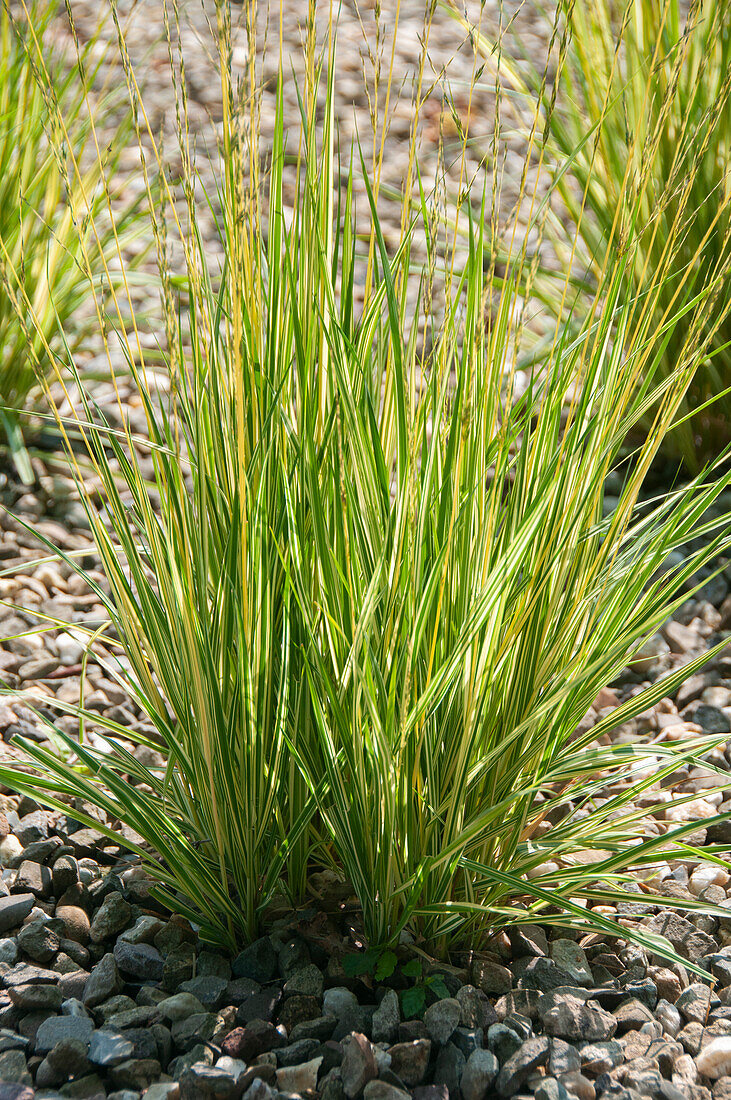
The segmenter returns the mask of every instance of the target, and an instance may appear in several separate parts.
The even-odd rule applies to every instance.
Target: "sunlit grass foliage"
[[[731,21],[727,0],[561,0],[571,29],[562,69],[558,110],[553,110],[552,89],[541,70],[512,58],[502,62],[502,78],[514,91],[543,99],[542,117],[552,116],[547,155],[556,168],[556,198],[547,227],[564,268],[583,281],[589,298],[593,296],[606,268],[608,247],[617,237],[618,219],[635,210],[637,243],[628,272],[636,296],[651,286],[658,266],[666,272],[655,306],[659,312],[680,307],[712,273],[720,276],[713,302],[707,306],[707,357],[691,382],[678,410],[678,426],[664,438],[663,451],[681,458],[694,473],[729,445],[731,412],[731,324],[726,307],[731,291],[728,273],[731,244]],[[672,375],[680,358],[685,326],[668,335],[659,370],[666,378]],[[554,276],[545,271],[541,289],[557,312],[566,304]],[[494,43],[478,33],[474,40],[483,56],[494,59]],[[650,416],[641,425],[650,429]]]
[[[45,382],[53,375],[52,357],[62,352],[64,344],[77,349],[84,332],[82,312],[89,295],[88,257],[100,275],[102,266],[92,252],[104,250],[108,260],[131,239],[136,223],[133,209],[116,206],[114,231],[108,218],[103,229],[105,209],[104,179],[112,176],[131,133],[129,104],[108,87],[100,90],[94,112],[97,127],[113,126],[114,136],[109,148],[95,149],[84,86],[93,84],[101,62],[98,39],[90,39],[66,65],[59,50],[50,43],[48,29],[53,7],[39,0],[28,8],[27,19],[14,17],[5,3],[0,11],[0,422],[4,444],[8,445],[18,470],[26,482],[33,479],[25,444],[27,411],[37,403]],[[56,122],[59,111],[65,120],[63,137]],[[90,219],[97,220],[97,237],[90,231]],[[70,174],[69,159],[81,169]]]
[[[319,44],[309,26],[301,127],[285,145],[281,68],[273,141],[265,150],[257,126],[262,85],[253,35],[243,81],[232,72],[231,7],[216,7],[223,112],[219,195],[203,194],[189,138],[184,84],[175,74],[182,180],[148,180],[150,230],[157,244],[166,324],[164,376],[147,370],[143,342],[124,320],[124,303],[99,325],[118,328],[148,420],[148,441],[108,429],[90,391],[72,426],[84,437],[95,480],[70,455],[111,592],[101,592],[124,663],[109,666],[150,718],[164,749],[165,767],[145,767],[119,744],[111,755],[63,736],[66,757],[26,742],[34,776],[0,768],[0,779],[53,804],[56,794],[81,796],[134,829],[157,854],[138,848],[172,907],[195,917],[205,936],[232,945],[255,934],[262,909],[278,891],[297,901],[306,895],[308,871],[330,864],[353,883],[370,943],[391,944],[407,928],[434,950],[481,941],[492,928],[530,916],[615,930],[601,903],[614,902],[628,867],[653,863],[682,842],[691,825],[645,840],[635,795],[710,747],[708,739],[673,747],[613,744],[601,735],[670,692],[700,661],[636,696],[587,734],[575,731],[592,702],[682,599],[683,584],[728,544],[728,523],[706,518],[729,477],[698,479],[656,503],[638,504],[643,480],[726,316],[719,292],[726,269],[677,270],[683,233],[673,231],[638,295],[635,271],[645,245],[644,194],[625,184],[592,301],[580,301],[571,331],[559,325],[543,359],[527,377],[515,365],[532,265],[518,235],[507,265],[499,235],[500,122],[478,178],[455,201],[448,219],[418,170],[416,123],[399,241],[386,247],[372,178],[358,153],[338,164],[334,98],[336,35]],[[604,517],[605,481],[628,439],[648,416],[653,426],[627,466],[618,508]],[[164,166],[128,57],[122,52],[136,119],[151,167]],[[518,223],[540,235],[546,207],[523,176]],[[216,212],[223,266],[209,258],[197,227],[208,198]],[[704,536],[704,548],[657,580],[658,567],[691,536]],[[687,165],[682,185],[694,203],[701,155]],[[297,150],[287,216],[284,199],[287,148]],[[173,236],[184,258],[184,279],[172,270],[166,243]],[[527,155],[537,159],[551,134],[535,129]],[[109,739],[129,742],[130,730],[110,726]],[[173,59],[179,12],[169,11]],[[669,341],[677,348],[672,373],[665,368]],[[415,81],[414,120],[426,94]],[[553,46],[566,55],[560,25]]]

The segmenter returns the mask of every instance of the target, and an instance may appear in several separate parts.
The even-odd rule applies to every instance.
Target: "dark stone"
[[[93,1032],[90,1041],[88,1056],[90,1062],[102,1067],[113,1066],[130,1059],[134,1053],[134,1043],[122,1032],[103,1028]]]
[[[549,1038],[541,1037],[528,1040],[514,1053],[502,1067],[498,1075],[496,1083],[497,1092],[503,1097],[510,1097],[514,1095],[529,1075],[542,1066],[548,1061],[550,1050]]]
[[[319,999],[311,996],[295,995],[285,999],[279,1013],[278,1021],[286,1028],[288,1035],[297,1024],[320,1017],[322,1010]]]
[[[433,1072],[433,1081],[434,1085],[448,1090],[450,1100],[454,1100],[460,1096],[460,1081],[466,1065],[467,1058],[465,1054],[454,1042],[450,1041],[439,1050]]]
[[[121,992],[123,986],[113,954],[107,952],[92,970],[84,988],[83,1003],[88,1007],[94,1007],[107,1000],[115,994]]]
[[[194,974],[196,958],[194,946],[187,942],[182,942],[170,951],[164,961],[162,981],[164,989],[170,992],[176,991],[182,983],[190,980]],[[156,947],[158,947],[156,936]]]
[[[239,1007],[237,1011],[237,1022],[244,1025],[253,1019],[273,1020],[282,998],[282,991],[280,985],[273,985],[248,997]]]
[[[232,971],[234,978],[249,978],[261,984],[271,981],[276,975],[278,962],[276,953],[272,944],[270,937],[266,936],[255,941],[241,952],[232,963]]]
[[[419,1039],[408,1043],[399,1043],[389,1048],[388,1052],[391,1056],[391,1069],[404,1083],[409,1088],[417,1086],[423,1082],[428,1066],[432,1045],[430,1039]]]
[[[138,979],[158,982],[163,978],[164,960],[159,951],[153,945],[142,943],[134,944],[118,939],[114,946],[113,954],[118,967],[122,973]]]
[[[59,1016],[50,1018],[41,1024],[36,1034],[34,1053],[45,1054],[52,1050],[58,1043],[64,1040],[76,1040],[87,1046],[94,1027],[92,1020],[85,1016]]]
[[[261,1054],[278,1048],[286,1044],[283,1034],[272,1023],[265,1021],[250,1021],[246,1027],[239,1027],[232,1030],[222,1042],[221,1049],[223,1053],[251,1064]]]
[[[20,925],[29,914],[35,902],[35,896],[31,893],[15,894],[0,898],[0,935]]]

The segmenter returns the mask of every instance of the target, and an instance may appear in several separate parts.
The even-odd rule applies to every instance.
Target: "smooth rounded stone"
[[[500,1068],[497,1058],[488,1050],[475,1050],[468,1059],[461,1078],[460,1087],[464,1100],[484,1100],[496,1079]]]
[[[309,964],[293,971],[285,982],[283,990],[284,996],[301,995],[318,998],[322,997],[323,991],[323,974],[314,964]]]
[[[583,1071],[596,1075],[609,1072],[624,1061],[624,1051],[622,1045],[614,1039],[602,1042],[583,1044],[580,1050],[580,1067]]]
[[[450,1096],[458,1095],[459,1091],[460,1081],[466,1065],[467,1057],[455,1044],[449,1042],[439,1049],[433,1071],[433,1083],[438,1086],[446,1088]]]
[[[343,1040],[344,1055],[340,1068],[341,1078],[345,1096],[351,1099],[360,1095],[368,1082],[378,1077],[378,1070],[372,1046],[366,1036],[358,1033],[353,1033]]]
[[[591,1081],[580,1073],[576,1072],[572,1072],[564,1075],[560,1078],[560,1083],[565,1087],[572,1097],[578,1100],[595,1100],[596,1092],[595,1088]]]
[[[90,1038],[88,1054],[89,1061],[94,1064],[103,1067],[113,1066],[130,1059],[134,1053],[134,1043],[121,1032],[102,1028],[93,1032]]]
[[[180,1100],[237,1100],[241,1094],[236,1079],[223,1068],[198,1063],[188,1068],[181,1075],[179,1080],[180,1090]]]
[[[83,1004],[87,1007],[96,1007],[122,991],[123,986],[113,954],[111,952],[104,955],[92,970],[86,983],[82,999]]]
[[[32,1080],[31,1076],[27,1069],[25,1055],[21,1050],[8,1050],[0,1053],[0,1082],[23,1084],[31,1084]]]
[[[550,950],[551,957],[558,967],[569,975],[573,983],[579,986],[589,988],[594,984],[592,972],[585,953],[577,943],[569,939],[562,938],[551,941]]]
[[[205,1014],[206,1010],[196,997],[189,993],[181,992],[166,998],[157,1005],[159,1013],[165,1018],[173,1022],[184,1020],[193,1015]]]
[[[398,1028],[401,1020],[398,995],[394,990],[388,989],[382,999],[372,1018],[372,1037],[374,1042],[381,1042],[394,1043],[398,1035]]]
[[[598,1002],[589,1000],[585,1002],[569,994],[553,992],[542,997],[539,1003],[539,1012],[546,1035],[553,1036],[575,1042],[582,1041],[589,1042],[605,1040],[613,1036],[617,1028],[617,1021],[613,1015],[602,1009]]]
[[[194,996],[205,1009],[215,1009],[224,1003],[228,983],[226,979],[213,975],[201,975],[181,984],[179,993],[189,993]]]
[[[690,877],[688,886],[691,893],[698,897],[711,886],[726,887],[730,880],[729,874],[723,867],[712,864],[698,865]]]
[[[682,1019],[679,1011],[675,1006],[666,1000],[661,999],[658,1003],[654,1011],[655,1017],[663,1028],[664,1032],[675,1038],[682,1027]]]
[[[56,908],[56,917],[63,922],[65,929],[66,938],[85,946],[89,942],[90,934],[90,920],[84,909],[79,906],[71,905],[61,905]]]
[[[374,1080],[369,1082],[365,1087],[363,1095],[365,1100],[411,1100],[411,1094],[401,1089],[394,1085],[382,1080]]]
[[[430,1038],[437,1044],[442,1045],[448,1041],[459,1024],[462,1010],[460,1002],[455,998],[443,998],[428,1007],[424,1013],[424,1023]]]
[[[487,1032],[486,1039],[487,1048],[495,1054],[501,1063],[506,1062],[522,1045],[523,1039],[511,1028],[503,1023],[497,1023],[490,1026]]]
[[[270,937],[266,936],[255,941],[243,950],[235,959],[232,966],[232,973],[235,978],[249,978],[261,984],[271,981],[276,975],[278,964],[277,956]]]
[[[297,1065],[279,1067],[276,1072],[276,1082],[280,1091],[301,1094],[308,1091],[314,1092],[317,1086],[318,1073],[323,1060],[322,1055]]]
[[[38,1029],[35,1040],[35,1054],[45,1054],[52,1050],[59,1042],[70,1039],[79,1041],[87,1047],[94,1028],[92,1020],[83,1016],[59,1016],[50,1018],[42,1023]]]
[[[241,1060],[236,1059],[223,1055],[215,1062],[216,1066],[226,1072],[237,1080],[246,1072],[247,1068],[246,1063]]]
[[[496,1021],[497,1017],[493,1008],[485,993],[479,988],[470,984],[460,987],[455,996],[460,1008],[460,1024],[466,1028],[486,1028]]]
[[[550,1041],[545,1036],[528,1040],[513,1054],[501,1068],[496,1081],[497,1092],[502,1097],[511,1097],[518,1091],[529,1075],[547,1063],[550,1052]]]
[[[35,903],[35,896],[31,893],[13,894],[0,898],[0,935],[20,925],[30,913]]]
[[[344,1016],[357,1012],[360,1006],[357,998],[352,991],[344,987],[333,987],[324,991],[322,1008],[325,1015],[330,1015],[339,1019]]]
[[[114,946],[113,953],[120,972],[135,978],[157,982],[162,979],[164,964],[164,959],[156,947],[146,943],[131,943],[118,939]]]
[[[499,996],[510,992],[512,988],[512,973],[507,967],[492,960],[482,959],[473,962],[472,969],[472,982],[486,994]]]
[[[61,992],[56,985],[34,985],[27,985],[15,986],[9,990],[10,999],[15,1007],[27,1012],[33,1012],[45,1009],[56,1011],[61,1008],[62,1000]]]
[[[54,897],[59,898],[79,881],[79,869],[77,860],[71,854],[65,854],[60,856],[54,861],[52,869],[52,885]]]
[[[10,938],[0,939],[0,965],[14,966],[18,958],[18,949],[16,941]]]
[[[132,918],[132,908],[119,891],[112,891],[107,894],[92,920],[90,930],[90,938],[93,943],[102,943],[107,940],[114,938],[128,926]]]
[[[731,1036],[716,1037],[702,1048],[695,1058],[695,1062],[698,1072],[705,1077],[714,1080],[721,1077],[731,1076]]]
[[[22,855],[24,850],[23,846],[15,835],[9,834],[0,841],[0,863],[5,866],[9,866]]]
[[[391,1056],[391,1069],[403,1082],[409,1089],[422,1083],[427,1072],[432,1046],[431,1040],[425,1038],[407,1042],[397,1043],[389,1048],[388,1052]]]
[[[688,986],[679,996],[674,1006],[687,1021],[697,1021],[705,1025],[712,1003],[712,995],[709,987],[699,982],[695,982]]]

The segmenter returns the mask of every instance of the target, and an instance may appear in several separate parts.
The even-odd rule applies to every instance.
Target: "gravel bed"
[[[201,943],[189,923],[154,906],[144,874],[116,843],[73,818],[86,805],[51,814],[28,799],[0,792],[0,1100],[70,1097],[163,1100],[295,1100],[489,1100],[516,1096],[517,1100],[637,1100],[731,1100],[731,875],[720,865],[691,858],[649,868],[654,889],[672,898],[703,898],[729,910],[729,919],[679,913],[639,901],[609,907],[610,915],[665,937],[682,958],[706,971],[707,980],[626,942],[597,935],[526,925],[495,936],[487,952],[452,959],[450,967],[423,959],[421,979],[405,978],[401,966],[418,956],[406,945],[390,977],[348,976],[358,930],[349,921],[350,907],[303,911],[273,919],[265,936],[232,960]],[[111,655],[100,641],[83,670],[85,636],[105,619],[102,606],[67,565],[48,560],[33,531],[95,566],[85,514],[59,461],[35,459],[37,484],[31,491],[0,473],[0,676],[7,692],[0,697],[0,758],[22,761],[13,736],[47,741],[50,721],[73,737],[79,721],[59,714],[56,705],[83,702],[99,719],[86,724],[85,735],[103,749],[106,721],[151,734],[144,716],[104,670]],[[731,634],[731,568],[712,578],[643,649],[640,661],[600,695],[582,723],[589,728],[629,696]],[[731,770],[731,655],[724,655],[612,736],[624,742],[669,741],[712,733],[730,738],[707,762]],[[683,767],[647,795],[665,806],[643,820],[643,829],[659,834],[678,821],[697,822],[688,844],[731,843],[731,824],[703,825],[722,808],[731,809],[715,770]],[[373,11],[345,2],[341,9],[337,98],[341,135],[359,132],[369,156],[368,103],[362,79],[372,80]],[[158,0],[120,4],[123,16],[134,9],[128,40],[154,124],[167,127],[165,148],[172,147],[172,102]],[[183,31],[191,106],[204,180],[212,180],[203,135],[217,117],[217,83],[206,52],[211,2],[184,4]],[[434,100],[423,113],[422,171],[436,174],[441,98],[438,76],[448,63],[456,95],[471,77],[473,59],[456,24],[438,11],[429,51]],[[396,84],[403,90],[388,140],[384,184],[398,189],[403,175],[413,62],[424,3],[403,0],[395,60]],[[546,30],[529,5],[510,5],[526,47],[542,57]],[[289,6],[284,41],[293,59],[299,54],[301,3]],[[91,0],[71,0],[82,37],[96,25],[100,8]],[[486,90],[473,102],[475,137],[488,135],[492,99]],[[506,158],[505,202],[511,206],[522,160],[513,148]],[[484,7],[483,26],[497,28],[501,3],[491,0]],[[143,410],[128,407],[133,432],[145,429]],[[284,98],[296,118],[294,83],[288,80]],[[386,28],[396,7],[392,0],[380,6]],[[211,250],[216,246],[212,222],[202,225]],[[100,349],[88,345],[89,366]],[[94,391],[103,404],[104,383]]]
[[[43,810],[30,799],[4,793],[0,802],[0,1100],[100,1097],[149,1100],[245,1097],[249,1100],[407,1100],[489,1100],[493,1097],[545,1100],[654,1099],[731,1100],[731,876],[723,866],[694,859],[658,864],[644,873],[662,895],[705,899],[730,910],[729,920],[626,902],[608,908],[611,915],[665,937],[681,957],[704,968],[707,980],[633,945],[604,936],[527,925],[494,936],[487,952],[453,958],[450,967],[423,959],[421,979],[405,978],[400,966],[416,956],[407,945],[392,976],[348,976],[358,932],[348,904],[280,916],[267,926],[268,934],[232,960],[202,944],[187,921],[160,911],[149,897],[149,881],[118,843],[74,820],[75,804],[65,814]],[[1,667],[8,691],[0,704],[0,751],[18,755],[11,741],[16,733],[44,741],[57,701],[78,702],[84,632],[101,622],[103,610],[66,566],[39,560],[38,539],[3,508],[0,512]],[[627,697],[731,633],[730,569],[712,578],[643,649],[640,662],[601,693],[582,723],[590,726]],[[708,760],[727,771],[731,760],[731,655],[723,655],[667,698],[613,734],[622,741],[670,740],[712,732],[730,738]],[[94,562],[89,534],[69,482],[53,465],[36,459],[37,489],[32,493],[4,477],[1,502],[38,532]],[[680,769],[645,797],[666,802],[643,821],[643,830],[661,833],[678,820],[698,822],[688,843],[731,843],[731,824],[703,825],[720,808],[730,809],[716,771],[700,766]],[[142,730],[145,719],[104,671],[105,649],[99,645],[89,662],[84,685],[86,705],[100,717],[85,732],[103,747],[106,718]],[[36,611],[64,624],[42,631]],[[72,734],[75,718],[53,719]],[[40,716],[28,704],[41,699]],[[696,796],[676,805],[672,796]]]

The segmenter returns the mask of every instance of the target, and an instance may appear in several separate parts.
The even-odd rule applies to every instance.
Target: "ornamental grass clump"
[[[71,65],[65,64],[62,53],[50,43],[49,26],[54,7],[39,0],[28,7],[25,20],[13,17],[7,3],[0,10],[0,311],[0,435],[24,481],[34,478],[26,448],[28,412],[43,409],[42,390],[54,373],[52,359],[62,353],[65,344],[75,351],[84,335],[83,312],[89,293],[89,273],[83,261],[83,251],[103,250],[109,264],[118,247],[127,250],[139,225],[133,204],[116,201],[114,230],[105,215],[104,179],[112,176],[131,133],[129,104],[107,86],[99,86],[93,111],[96,128],[112,127],[113,139],[102,149],[94,148],[85,89],[98,79],[104,55],[97,38],[88,39]],[[55,125],[59,111],[65,121],[63,138]],[[80,170],[72,175],[65,166],[70,157]],[[125,251],[126,265],[131,268],[132,253]],[[90,220],[96,220],[96,234],[89,231]],[[91,255],[98,275],[103,266]],[[80,224],[73,219],[85,207]]]
[[[235,71],[230,6],[216,5],[222,112],[219,191],[206,195],[196,169],[177,50],[178,8],[167,11],[182,175],[170,180],[120,32],[120,46],[139,138],[165,318],[162,369],[147,369],[144,342],[118,295],[98,325],[117,332],[148,420],[147,439],[109,427],[71,360],[57,374],[78,383],[84,399],[71,426],[84,442],[93,477],[77,451],[68,450],[109,589],[90,582],[110,616],[106,644],[120,659],[105,662],[155,727],[146,743],[163,754],[163,764],[146,766],[127,747],[142,736],[105,719],[105,749],[52,730],[59,752],[25,740],[31,775],[0,767],[0,780],[53,806],[78,796],[105,812],[110,834],[130,845],[158,881],[158,896],[197,922],[204,937],[231,947],[255,935],[264,909],[278,893],[299,902],[311,871],[330,866],[352,883],[370,944],[391,945],[405,929],[434,951],[481,943],[494,928],[529,918],[620,931],[607,914],[629,872],[681,852],[692,823],[644,838],[639,794],[716,745],[713,738],[648,746],[612,742],[602,735],[665,696],[707,659],[709,653],[633,697],[587,733],[578,725],[595,699],[682,601],[698,570],[729,546],[729,518],[708,518],[731,476],[713,468],[660,500],[640,502],[642,482],[730,308],[720,292],[726,270],[683,271],[668,303],[684,216],[639,296],[633,272],[646,234],[641,196],[620,204],[593,301],[581,303],[573,331],[558,325],[544,359],[527,375],[516,370],[532,264],[522,240],[542,234],[547,206],[523,175],[508,264],[500,226],[501,116],[477,177],[444,205],[418,170],[418,117],[427,95],[424,54],[416,66],[411,146],[398,239],[385,240],[377,185],[384,146],[370,172],[358,148],[339,162],[335,106],[336,40],[332,23],[322,53],[309,22],[300,117],[287,143],[280,63],[271,143],[260,142],[262,82],[253,3],[245,8],[249,58]],[[631,456],[616,510],[604,516],[605,483],[627,440],[649,414],[653,427]],[[199,229],[203,210],[215,213],[221,259],[209,256]],[[525,163],[540,162],[551,131],[534,128]],[[703,547],[661,574],[658,568],[693,537]],[[551,45],[562,64],[567,40],[559,24]],[[690,164],[682,187],[694,197],[697,161]],[[669,340],[679,349],[672,373],[663,370]],[[183,274],[171,267],[171,237],[183,256]],[[471,137],[466,123],[459,139],[465,164]],[[663,897],[663,905],[704,905]]]
[[[731,297],[728,269],[731,216],[731,23],[728,0],[561,0],[572,31],[561,76],[560,108],[552,112],[551,88],[541,90],[543,71],[513,58],[502,64],[502,80],[517,93],[541,97],[543,117],[552,114],[547,153],[555,168],[555,198],[549,229],[558,257],[590,301],[602,279],[608,244],[615,236],[617,212],[638,209],[637,241],[629,274],[635,295],[645,293],[659,264],[666,274],[655,304],[659,314],[692,299],[709,272],[726,273],[717,293],[724,299]],[[727,316],[717,325],[714,310],[709,310],[707,356],[689,385],[678,410],[675,428],[664,437],[663,452],[679,459],[694,474],[729,445],[731,414],[731,322]],[[672,376],[681,354],[685,325],[668,335],[656,379]],[[547,302],[558,312],[566,306],[554,272],[546,267],[539,281]],[[484,57],[494,58],[494,43],[478,32],[473,40]],[[667,265],[668,240],[672,241],[673,266]],[[651,430],[652,414],[642,421],[643,431]]]

